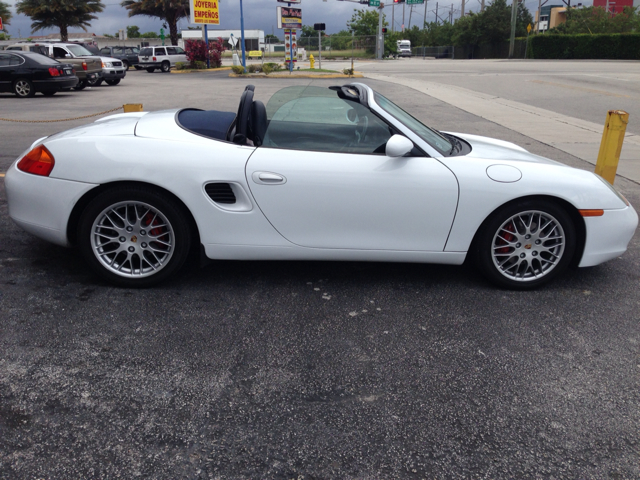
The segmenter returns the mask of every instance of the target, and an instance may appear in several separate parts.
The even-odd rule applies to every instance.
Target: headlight
[[[112,62],[103,62],[103,68],[109,68],[113,67],[113,66]]]

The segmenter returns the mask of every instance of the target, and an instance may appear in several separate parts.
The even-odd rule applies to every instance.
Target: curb
[[[351,76],[342,74],[287,74],[289,73],[283,74],[282,73],[265,75],[261,73],[245,74],[240,74],[230,73],[228,77],[235,78],[281,78],[279,79],[290,78],[315,79],[325,79],[348,78],[364,78],[364,75],[357,73]]]
[[[214,72],[225,71],[230,71],[232,67],[218,67],[220,68],[199,69],[195,69],[175,70],[171,70],[170,74],[177,74],[200,73]]]

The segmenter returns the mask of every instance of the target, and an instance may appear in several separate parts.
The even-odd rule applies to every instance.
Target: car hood
[[[560,163],[538,155],[533,154],[521,147],[513,143],[501,140],[480,136],[468,134],[449,132],[444,132],[464,140],[471,145],[472,151],[465,156],[472,158],[477,158],[497,160],[524,161],[524,162],[559,165],[564,165]]]

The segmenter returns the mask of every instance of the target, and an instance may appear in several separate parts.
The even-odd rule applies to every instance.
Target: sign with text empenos
[[[302,28],[302,13],[300,8],[282,7],[277,7],[277,12],[278,28],[281,29],[289,28],[298,29]]]
[[[195,24],[207,24],[220,25],[218,0],[190,0],[190,23]]]

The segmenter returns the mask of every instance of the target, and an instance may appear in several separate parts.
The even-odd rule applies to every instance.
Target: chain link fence
[[[316,36],[310,37],[298,37],[297,44],[298,55],[304,54],[308,58],[311,54],[317,59],[321,51],[322,59],[334,59],[371,58],[375,57],[376,40],[376,36],[327,35],[320,38]],[[270,38],[265,41],[264,52],[266,58],[284,58],[285,51],[285,47],[284,43],[274,43]]]

